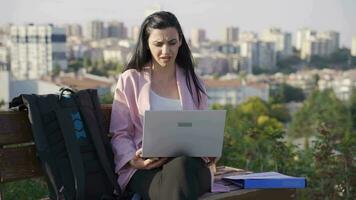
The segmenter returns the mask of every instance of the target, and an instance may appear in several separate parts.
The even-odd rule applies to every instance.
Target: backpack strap
[[[79,106],[80,111],[85,122],[88,127],[89,134],[91,135],[98,157],[107,177],[118,194],[121,194],[121,190],[115,178],[116,177],[114,173],[107,154],[108,149],[105,148],[104,143],[105,139],[107,139],[103,137],[106,136],[105,131],[103,125],[103,115],[100,106],[96,90],[88,89],[77,92],[78,99],[76,100]],[[90,100],[91,104],[90,107],[85,107],[83,104],[88,102]],[[98,122],[97,124],[89,123],[94,121]],[[94,112],[89,110],[94,109]]]
[[[75,184],[76,196],[76,200],[85,200],[85,172],[79,146],[76,141],[75,135],[70,133],[75,133],[74,126],[73,128],[73,123],[68,115],[70,115],[67,108],[61,108],[59,105],[60,101],[56,96],[52,96],[48,99],[50,104],[55,112],[61,129],[62,129],[62,133],[67,150],[69,159],[71,164],[72,171],[74,176]]]

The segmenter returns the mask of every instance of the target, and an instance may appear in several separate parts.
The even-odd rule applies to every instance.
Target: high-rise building
[[[0,71],[8,71],[9,69],[9,64],[10,60],[9,55],[9,51],[7,47],[5,46],[0,45]]]
[[[194,47],[199,47],[202,42],[206,41],[206,31],[203,29],[192,29],[191,34],[191,45]]]
[[[318,33],[314,31],[309,31],[309,33],[306,29],[304,36],[304,41],[303,39],[301,44],[300,55],[303,60],[304,59],[308,60],[309,59],[313,56],[321,56],[323,57],[328,56],[333,53],[339,49],[339,41],[340,35],[338,32],[332,31],[322,32]]]
[[[261,40],[267,42],[271,42],[275,43],[275,49],[277,53],[277,57],[280,58],[291,56],[293,52],[292,51],[292,38],[291,33],[286,32],[282,32],[281,29],[277,28],[268,28],[263,31],[261,35]]]
[[[352,40],[351,55],[356,57],[356,35],[354,35],[352,39]]]
[[[225,42],[230,43],[237,42],[239,39],[239,31],[238,27],[227,27],[225,30]]]
[[[275,47],[276,45],[276,43],[272,42],[264,42],[260,41],[258,44],[258,66],[260,69],[267,70],[271,70],[275,68],[276,66],[276,56],[277,56]]]
[[[317,34],[319,38],[326,39],[324,40],[329,40],[328,49],[325,50],[329,53],[326,54],[330,54],[338,50],[339,48],[340,38],[340,34],[338,32],[334,31],[323,31],[325,32],[320,32]]]
[[[301,52],[300,57],[301,55],[301,59],[308,60],[313,56],[326,56],[328,55],[329,43],[330,45],[329,40],[317,37],[318,36],[312,36],[314,37],[310,37],[309,40],[305,40],[302,45]]]
[[[7,25],[0,26],[0,45],[7,46],[9,45],[10,41],[10,26],[11,28],[12,24],[5,24]]]
[[[131,30],[131,39],[134,41],[138,41],[139,36],[140,32],[140,27],[136,25],[137,26],[133,26]]]
[[[111,21],[108,23],[107,30],[107,36],[110,37],[122,39],[126,39],[127,37],[127,29],[124,24],[123,22],[115,21]]]
[[[240,52],[241,56],[247,58],[248,62],[247,67],[248,71],[252,72],[253,70],[251,69],[256,68],[260,69],[269,70],[274,69],[276,66],[276,58],[275,43],[271,42],[255,41],[245,41],[240,43]]]
[[[19,79],[36,79],[46,75],[52,75],[53,72],[59,68],[63,70],[67,68],[66,49],[66,38],[65,29],[53,26],[54,25],[38,25],[40,26],[29,24],[31,25],[17,26],[12,26],[10,31],[11,35],[11,63],[10,70],[14,78]]]
[[[239,42],[255,41],[258,40],[258,36],[257,33],[250,31],[246,31],[242,32],[239,36]]]
[[[309,40],[312,37],[317,35],[316,31],[312,30],[311,30],[308,28],[302,28],[298,30],[296,36],[296,48],[297,50],[301,50],[304,42]]]
[[[65,24],[66,33],[67,37],[79,37],[79,38],[83,36],[82,27],[80,24],[67,24],[66,26]]]
[[[244,41],[240,43],[240,55],[245,58],[247,59],[247,66],[245,71],[247,71],[251,73],[253,72],[253,67],[257,65],[258,65],[258,45],[257,41]]]
[[[94,40],[96,40],[101,39],[105,37],[105,31],[104,22],[99,20],[93,20],[95,21],[90,21],[88,24],[87,30],[88,38]]]

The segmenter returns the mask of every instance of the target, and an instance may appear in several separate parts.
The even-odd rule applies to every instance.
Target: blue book
[[[306,178],[302,177],[294,177],[275,172],[265,172],[261,173],[254,173],[242,175],[237,175],[225,177],[222,179],[231,182],[241,188],[248,189],[259,189],[282,188],[305,188],[307,184]]]

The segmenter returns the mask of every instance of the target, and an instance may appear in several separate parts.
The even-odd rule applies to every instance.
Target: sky
[[[129,0],[125,1],[121,0],[0,0],[0,25],[8,23],[20,24],[27,23],[51,23],[55,24],[72,23],[79,23],[85,25],[88,21],[96,19],[103,20],[114,20],[123,21],[129,28],[134,25],[140,25],[144,18],[145,10],[159,4],[163,10],[172,11],[177,17],[181,24],[187,37],[190,38],[190,32],[192,28],[201,28],[206,29],[208,38],[215,40],[222,40],[225,26],[235,26],[239,27],[240,31],[251,31],[260,32],[264,29],[270,27],[279,27],[284,31],[293,33],[293,40],[295,40],[296,31],[300,28],[307,27],[317,31],[321,31],[334,30],[340,32],[341,46],[350,47],[352,36],[356,34],[356,0],[247,0],[145,0]]]

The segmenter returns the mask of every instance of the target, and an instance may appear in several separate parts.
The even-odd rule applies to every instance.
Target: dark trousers
[[[203,160],[201,158],[197,158],[181,156],[172,159],[161,167],[150,170],[137,170],[128,184],[127,189],[132,192],[137,193],[144,199],[165,200],[182,200],[184,199],[195,200],[204,193],[210,191],[211,181],[211,177],[210,172]]]

